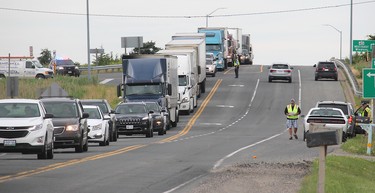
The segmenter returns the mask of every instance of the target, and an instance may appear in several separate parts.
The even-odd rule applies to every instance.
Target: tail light
[[[351,124],[353,119],[353,116],[350,116],[348,120],[348,123]]]
[[[270,70],[271,73],[277,71],[275,70]]]
[[[284,72],[290,73],[292,71],[290,70],[284,70]]]
[[[337,71],[337,68],[335,66],[334,71]]]

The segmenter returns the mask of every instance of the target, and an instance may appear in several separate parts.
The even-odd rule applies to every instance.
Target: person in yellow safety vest
[[[235,68],[235,78],[238,78],[239,74],[238,76],[239,70],[240,63],[238,58],[239,58],[236,54],[235,56],[234,63],[233,64]]]
[[[364,102],[363,101],[361,105],[362,111],[360,115],[363,117],[369,117],[370,121],[372,119],[371,114],[371,110],[367,101]]]
[[[284,113],[287,117],[286,127],[289,129],[290,138],[288,139],[291,140],[293,139],[292,134],[293,136],[293,132],[292,130],[294,127],[294,135],[295,139],[298,139],[297,132],[298,128],[298,124],[297,122],[298,118],[301,113],[301,110],[297,104],[295,104],[295,100],[293,99],[291,99],[291,103],[285,107]]]

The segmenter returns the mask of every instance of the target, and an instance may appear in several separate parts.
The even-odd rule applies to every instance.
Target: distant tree
[[[42,49],[40,55],[42,56],[38,57],[39,62],[43,65],[48,65],[52,59],[51,52],[47,49]]]
[[[149,41],[150,42],[145,42],[141,48],[140,46],[140,51],[138,48],[134,48],[132,54],[154,54],[158,52],[158,51],[162,49],[160,48],[155,46],[155,42]]]

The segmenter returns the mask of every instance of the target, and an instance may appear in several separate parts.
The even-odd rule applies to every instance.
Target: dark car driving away
[[[316,81],[322,78],[330,78],[335,80],[336,82],[338,79],[338,75],[336,63],[327,61],[328,62],[318,62],[318,64],[313,66],[316,67],[315,74],[315,81]]]
[[[82,152],[88,150],[88,128],[87,119],[90,115],[88,113],[84,113],[82,104],[80,103],[79,99],[63,98],[42,98],[41,100],[43,103],[47,112],[53,114],[54,116],[52,119],[54,127],[54,135],[55,139],[54,144],[54,148],[75,148],[75,152]]]
[[[115,126],[119,134],[129,135],[138,134],[144,134],[148,138],[153,137],[153,119],[151,114],[155,112],[151,111],[148,111],[146,104],[142,102],[130,102],[126,103],[122,103],[118,105],[115,109]]]

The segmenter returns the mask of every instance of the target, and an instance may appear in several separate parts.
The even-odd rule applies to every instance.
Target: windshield
[[[118,106],[115,111],[116,113],[125,114],[141,114],[146,113],[146,110],[145,105],[141,104],[123,104]]]
[[[334,116],[342,116],[341,112],[337,110],[331,109],[315,109],[317,110],[312,110],[312,113],[311,111],[310,116],[325,116],[329,117]]]
[[[345,115],[348,115],[348,109],[347,105],[341,104],[319,104],[318,107],[324,107],[337,108],[342,110]]]
[[[247,49],[243,49],[242,52],[244,54],[249,54],[249,51]]]
[[[98,106],[104,114],[108,114],[109,112],[109,110],[104,102],[96,102],[86,101],[82,101],[80,102],[84,105],[91,105]]]
[[[213,51],[220,51],[220,45],[206,45],[206,52]]]
[[[212,65],[213,63],[213,59],[210,58],[206,58],[206,65]]]
[[[32,61],[35,67],[40,68],[44,68],[40,63],[38,60],[34,60]]]
[[[185,75],[179,75],[179,86],[186,86],[188,83],[187,76]]]
[[[100,113],[97,108],[84,108],[84,111],[89,114],[89,118],[87,119],[101,119]]]
[[[33,103],[0,103],[0,118],[23,118],[40,117],[40,115],[41,115],[37,104]]]
[[[78,109],[76,103],[72,102],[65,102],[56,101],[52,102],[44,102],[44,105],[46,109],[47,113],[50,113],[54,115],[54,118],[74,118],[78,117]]]
[[[72,60],[68,59],[64,60],[56,60],[56,64],[57,66],[68,65],[74,65],[74,62]]]
[[[126,85],[126,95],[145,95],[143,94],[152,95],[158,95],[162,94],[162,87],[160,84],[157,84],[153,85]]]
[[[288,69],[289,68],[288,65],[284,64],[273,64],[272,67],[274,69]]]
[[[149,111],[159,112],[160,110],[159,109],[159,105],[156,103],[146,103],[146,105]]]

